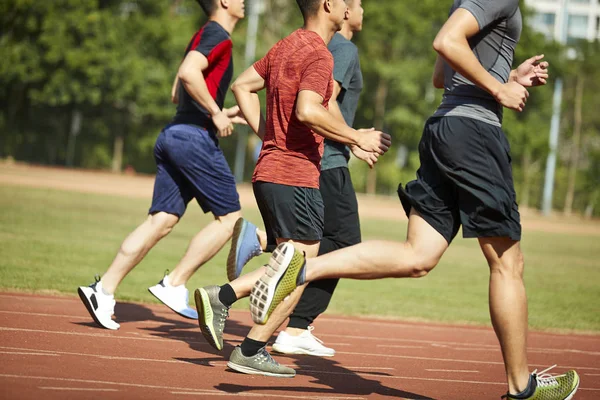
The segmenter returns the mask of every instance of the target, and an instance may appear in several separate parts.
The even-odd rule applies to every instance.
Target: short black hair
[[[215,11],[217,7],[217,0],[197,0],[198,3],[203,10],[206,14],[206,15],[210,17]]]
[[[296,0],[297,3],[299,7],[304,18],[315,15],[318,12],[319,6],[322,1],[323,0]]]

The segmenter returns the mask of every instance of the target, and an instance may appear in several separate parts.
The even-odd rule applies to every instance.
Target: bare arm
[[[439,55],[438,55],[435,63],[434,70],[432,78],[433,86],[438,89],[443,89],[444,87],[444,59]]]
[[[260,101],[257,92],[265,88],[265,81],[258,73],[255,68],[251,66],[239,76],[233,84],[231,88],[241,111],[245,118],[248,124],[258,137],[263,141],[264,137],[266,124],[260,108]]]
[[[479,25],[474,16],[466,10],[459,7],[450,17],[438,33],[434,41],[433,46],[440,56],[455,70],[479,87],[491,94],[499,103],[508,108],[520,111],[524,108],[528,93],[524,87],[513,81],[503,84],[496,80],[480,63],[469,46],[468,39],[479,32]]]
[[[178,95],[179,79],[177,75],[176,74],[173,84],[171,94],[171,100],[173,104],[178,104]]]
[[[219,107],[216,102],[212,97],[208,89],[202,72],[208,67],[208,60],[204,55],[197,51],[190,51],[186,56],[179,69],[176,80],[180,81],[188,94],[204,108],[208,111],[217,130],[220,137],[229,136],[232,132],[233,126],[228,116]]]
[[[306,125],[318,134],[332,140],[349,145],[358,145],[362,150],[377,152],[381,154],[385,153],[391,144],[391,139],[389,135],[375,130],[371,131],[367,134],[359,134],[359,132],[348,126],[342,121],[336,118],[331,118],[332,114],[322,105],[323,100],[322,96],[317,93],[310,90],[301,90],[298,94],[297,98],[295,115],[298,120]]]

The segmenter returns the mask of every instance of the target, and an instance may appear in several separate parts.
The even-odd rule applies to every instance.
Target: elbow
[[[442,36],[441,35],[437,35],[433,43],[433,48],[439,55],[443,56],[448,53],[448,49],[450,45],[449,43],[450,41],[446,35]]]
[[[295,112],[295,116],[298,120],[300,122],[304,124],[305,124],[312,120],[312,113],[313,115],[312,108],[308,105],[301,105],[297,104]]]
[[[443,77],[434,76],[432,80],[433,86],[437,89],[443,89],[444,87],[444,81]]]
[[[177,76],[180,81],[185,84],[189,84],[193,79],[193,72],[188,68],[180,68],[178,72]]]
[[[230,88],[233,94],[237,97],[242,89],[241,86],[237,80],[236,80],[231,86]]]

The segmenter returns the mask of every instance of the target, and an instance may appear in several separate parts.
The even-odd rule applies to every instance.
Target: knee
[[[172,230],[179,220],[179,217],[172,214],[162,212],[149,216],[148,220],[152,237],[154,237],[157,241],[168,235]]]
[[[506,260],[498,259],[493,262],[489,263],[490,267],[490,270],[492,274],[496,273],[508,278],[519,279],[523,280],[524,264],[524,258],[523,254],[519,252],[519,253],[510,259]]]
[[[418,257],[412,268],[412,272],[411,277],[418,278],[426,276],[439,262],[439,258],[428,256]]]
[[[426,276],[432,270],[433,270],[438,263],[440,258],[438,257],[427,255],[420,255],[413,258],[413,260],[408,262],[408,266],[406,260],[397,260],[394,270],[395,272],[395,277],[403,277],[420,278]]]
[[[217,218],[222,225],[226,229],[231,233],[229,234],[233,234],[233,229],[237,220],[242,217],[242,215],[241,211],[237,211]]]

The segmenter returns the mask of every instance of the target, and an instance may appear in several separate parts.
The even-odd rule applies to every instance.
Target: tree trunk
[[[582,102],[585,79],[583,75],[578,75],[574,108],[574,128],[573,139],[568,176],[566,197],[565,199],[564,214],[568,216],[572,213],[577,170],[578,169],[581,137],[582,119]]]
[[[530,146],[526,145],[523,153],[522,160],[522,183],[520,205],[525,208],[529,207],[530,200],[531,182],[531,153]]]
[[[71,124],[67,147],[66,166],[71,167],[74,165],[76,139],[79,134],[81,130],[82,115],[81,111],[75,109],[72,111]]]
[[[116,134],[114,141],[113,154],[112,163],[112,167],[111,169],[113,173],[118,173],[122,171],[123,156],[124,144],[124,136],[121,134]]]
[[[590,197],[588,204],[585,209],[584,216],[587,219],[591,219],[593,215],[594,210],[594,206],[597,200],[600,195],[600,189],[599,189],[594,190],[594,191]]]
[[[388,90],[388,80],[384,77],[380,77],[379,83],[375,93],[374,116],[374,127],[378,130],[383,130],[385,118],[386,101]],[[367,173],[366,192],[369,194],[376,194],[376,184],[377,180],[376,169],[372,168]]]

